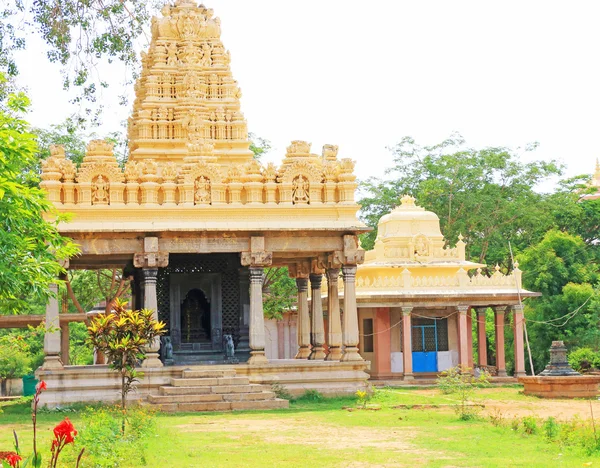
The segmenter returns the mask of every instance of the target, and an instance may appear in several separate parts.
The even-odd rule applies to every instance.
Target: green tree
[[[271,142],[268,140],[260,137],[250,132],[248,136],[250,140],[250,149],[254,154],[254,159],[260,160],[263,155],[268,153],[271,149]]]
[[[468,257],[476,261],[509,266],[508,240],[518,249],[540,238],[546,230],[554,225],[551,208],[545,201],[545,196],[533,188],[555,175],[561,174],[562,167],[555,162],[536,161],[523,163],[516,151],[503,147],[469,148],[460,135],[453,135],[448,139],[434,146],[419,146],[411,137],[405,137],[393,149],[394,165],[388,172],[390,178],[386,180],[370,179],[361,186],[368,194],[359,202],[362,206],[362,217],[368,225],[376,229],[379,218],[397,205],[402,195],[407,193],[415,197],[419,205],[434,212],[440,217],[442,229],[451,244],[455,243],[460,233],[465,236]],[[372,248],[376,235],[374,231],[363,236],[362,242],[364,249]],[[533,150],[537,146],[533,145],[525,150]]]
[[[526,315],[535,369],[538,372],[545,367],[549,358],[549,348],[553,340],[563,340],[569,349],[588,346],[596,349],[600,349],[600,300],[595,289],[598,279],[598,269],[588,246],[580,237],[562,231],[550,230],[540,242],[525,249],[518,257],[520,267],[524,270],[523,284],[526,289],[542,292],[542,297],[529,299],[526,305]]]
[[[17,336],[11,335],[4,335],[0,337],[0,395],[6,395],[7,391],[6,384],[8,379],[17,378],[21,377],[31,371],[30,362],[27,351],[27,345],[22,339]]]
[[[266,318],[278,320],[282,318],[284,312],[289,310],[296,304],[297,296],[297,289],[295,279],[289,277],[288,269],[283,267],[266,268],[263,284],[263,300],[264,314]]]
[[[35,137],[30,131],[28,123],[21,118],[29,106],[29,99],[22,93],[8,95],[6,101],[0,103],[0,313],[14,313],[26,304],[27,300],[45,303],[49,295],[49,287],[64,270],[56,259],[69,259],[78,251],[74,243],[58,234],[57,223],[67,218],[56,212],[52,204],[48,202],[40,189],[29,185],[24,170],[34,162],[37,149]]]
[[[155,13],[162,2],[151,1],[93,0],[89,1],[73,0],[37,0],[29,3],[18,0],[7,0],[0,11],[0,71],[11,77],[17,77],[19,70],[14,51],[26,49],[28,39],[35,34],[42,37],[48,47],[47,54],[48,60],[62,67],[64,89],[73,87],[79,90],[74,101],[88,104],[82,115],[84,119],[98,117],[98,90],[108,86],[107,79],[98,75],[98,64],[119,61],[124,64],[132,80],[136,78],[139,67],[138,38],[149,39],[145,29],[149,24],[150,17]]]

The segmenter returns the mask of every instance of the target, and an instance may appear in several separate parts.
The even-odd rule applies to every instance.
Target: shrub
[[[532,416],[527,416],[522,419],[523,427],[523,431],[525,434],[532,435],[537,433],[538,432],[538,428],[536,419]]]
[[[458,398],[458,404],[454,406],[460,420],[470,420],[475,418],[480,411],[480,407],[473,405],[471,401],[476,389],[489,385],[487,374],[483,373],[478,377],[472,376],[470,368],[458,366],[449,369],[441,374],[437,381],[438,388],[445,394],[455,394]]]
[[[555,440],[558,436],[560,432],[560,426],[553,417],[550,417],[544,421],[542,427],[545,437],[550,440]]]
[[[271,389],[279,399],[291,400],[294,398],[293,397],[289,391],[282,385],[277,382],[275,382],[271,384]]]
[[[313,389],[310,389],[305,391],[303,395],[296,400],[300,401],[319,402],[324,400],[324,396],[319,392],[318,391]]]
[[[595,351],[590,348],[580,348],[568,354],[568,362],[571,367],[575,370],[579,372],[587,372],[593,369],[597,369],[600,365],[600,356]]]
[[[144,408],[137,406],[128,408],[126,420],[127,427],[125,433],[122,432],[122,409],[117,406],[103,406],[94,408],[86,408],[81,415],[81,425],[76,442],[78,447],[86,446],[86,465],[101,468],[118,467],[123,465],[125,461],[136,466],[146,465],[146,451],[149,438],[155,431],[154,413]]]

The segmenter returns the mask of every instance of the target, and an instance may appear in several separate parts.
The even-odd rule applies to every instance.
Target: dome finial
[[[401,204],[404,206],[415,206],[415,198],[408,194],[405,194],[401,199]]]

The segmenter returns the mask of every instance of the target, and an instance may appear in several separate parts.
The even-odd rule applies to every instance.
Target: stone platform
[[[595,398],[600,394],[599,390],[600,376],[592,376],[576,375],[574,376],[535,376],[521,377],[517,380],[524,385],[524,394],[538,396],[544,398]]]
[[[365,361],[351,362],[292,360],[274,360],[264,365],[253,365],[173,366],[144,369],[136,390],[130,394],[129,400],[133,402],[163,404],[175,404],[186,403],[185,398],[180,401],[162,401],[156,397],[182,395],[173,387],[200,387],[204,385],[184,385],[180,379],[185,379],[197,372],[200,376],[204,370],[222,375],[218,377],[190,377],[190,379],[206,378],[223,379],[234,377],[248,380],[236,380],[234,384],[250,386],[245,388],[246,393],[269,392],[271,384],[279,384],[295,397],[312,388],[327,396],[353,395],[357,390],[364,390],[369,388],[367,369],[369,363]],[[69,405],[75,403],[91,403],[95,402],[116,403],[120,401],[120,382],[118,374],[104,365],[92,366],[66,366],[62,369],[36,371],[36,378],[47,382],[47,390],[42,393],[40,404],[49,408]],[[192,411],[191,407],[165,407],[170,411]],[[232,404],[230,408],[222,409],[251,409]],[[230,395],[236,391],[228,392],[221,390],[224,395]],[[203,394],[192,390],[188,390],[197,396]],[[188,403],[199,403],[199,401],[188,401]],[[216,385],[227,383],[223,380]],[[258,384],[262,387],[250,387]],[[233,397],[229,396],[230,404]]]

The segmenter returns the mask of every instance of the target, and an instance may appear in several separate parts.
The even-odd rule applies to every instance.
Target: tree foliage
[[[563,340],[569,349],[588,346],[600,350],[600,299],[595,289],[598,279],[598,268],[588,245],[579,237],[566,232],[550,230],[540,242],[527,248],[518,256],[520,267],[524,270],[523,283],[525,288],[541,292],[542,297],[530,299],[527,303],[526,313],[532,346],[532,352],[536,372],[542,370],[548,362],[550,345],[553,340]]]
[[[127,310],[125,301],[117,300],[114,305],[112,312],[98,315],[91,319],[88,329],[88,343],[95,348],[106,355],[110,368],[118,372],[121,377],[121,400],[122,408],[125,409],[127,395],[133,388],[141,374],[136,369],[137,363],[145,358],[145,349],[156,338],[165,333],[165,324],[154,319],[152,310],[144,309],[139,311]]]
[[[361,200],[363,220],[376,230],[362,237],[363,247],[370,249],[374,244],[378,219],[393,209],[399,202],[400,197],[407,193],[415,197],[419,205],[438,214],[444,234],[453,245],[461,233],[466,239],[468,256],[476,261],[508,265],[508,240],[519,245],[528,245],[532,238],[539,237],[551,225],[543,195],[533,189],[550,177],[561,173],[562,167],[554,162],[535,161],[526,163],[521,162],[519,154],[506,147],[492,147],[477,149],[467,147],[463,138],[455,134],[441,143],[431,146],[420,146],[411,137],[405,137],[393,148],[394,166],[387,172],[391,176],[387,180],[371,179],[365,182],[362,187],[368,194]]]
[[[297,296],[297,287],[294,279],[289,277],[288,269],[283,267],[266,268],[263,284],[263,302],[264,314],[266,318],[279,320],[283,317],[283,313],[289,310],[296,304]]]
[[[4,71],[9,76],[18,76],[19,69],[14,51],[27,48],[27,41],[34,35],[40,36],[47,46],[47,57],[50,62],[59,64],[62,68],[64,89],[75,88],[79,90],[74,102],[88,102],[86,110],[88,117],[98,117],[91,103],[98,101],[98,90],[108,86],[106,77],[102,78],[97,71],[100,63],[118,60],[125,65],[131,78],[135,79],[139,65],[138,51],[139,39],[149,40],[146,30],[152,15],[157,11],[160,1],[87,0],[37,0],[29,3],[18,0],[7,0],[0,11],[0,72]]]
[[[29,99],[23,94],[9,94],[6,101],[0,105],[0,312],[7,313],[16,312],[29,300],[45,303],[49,294],[49,284],[55,282],[57,278],[64,270],[56,259],[70,259],[78,250],[74,244],[59,234],[57,224],[66,218],[58,213],[39,188],[30,185],[26,170],[34,162],[37,149],[35,137],[30,131],[28,123],[20,117],[29,106]]]

